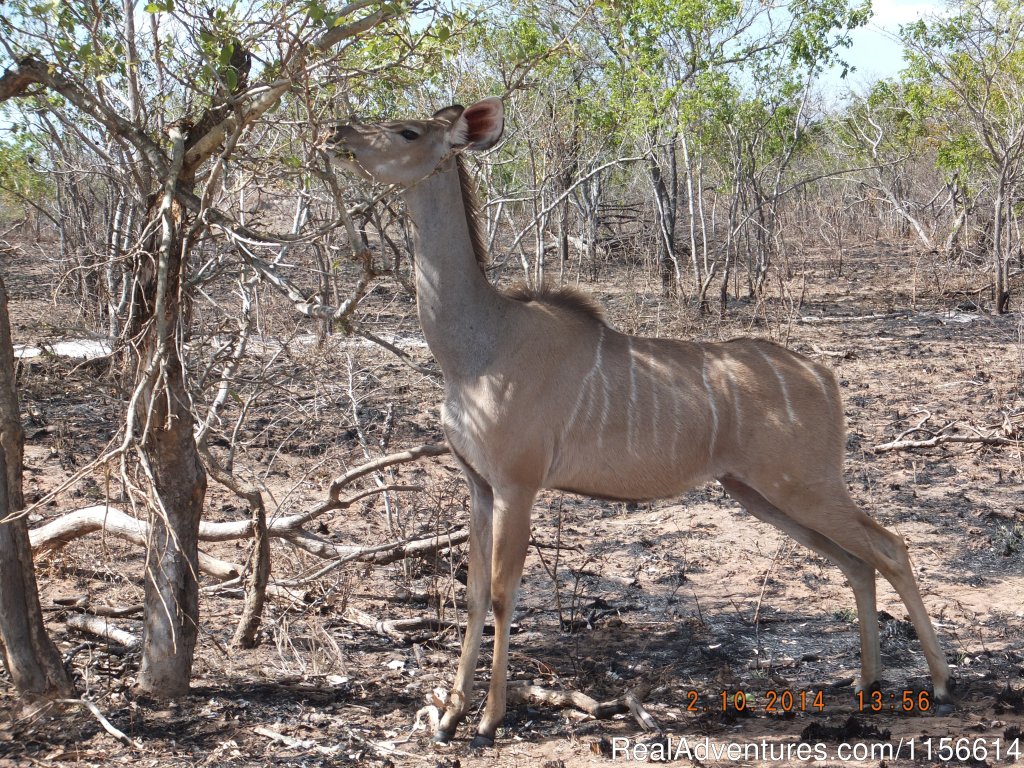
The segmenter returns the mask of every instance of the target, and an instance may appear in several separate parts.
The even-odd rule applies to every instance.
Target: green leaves
[[[0,137],[0,209],[14,210],[24,212],[26,200],[35,201],[44,199],[53,184],[46,165],[43,161],[47,152],[37,136],[20,124],[15,124],[7,136]]]
[[[1024,10],[1017,3],[1004,0],[952,0],[948,15],[915,21],[900,29],[909,65],[901,75],[909,109],[920,125],[925,126],[937,143],[937,164],[940,169],[963,180],[973,178],[975,188],[1004,174],[1024,153],[1019,141],[1024,132],[1024,105],[1021,98],[1021,85],[1024,81]]]

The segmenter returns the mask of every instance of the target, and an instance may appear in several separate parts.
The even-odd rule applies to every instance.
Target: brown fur
[[[554,288],[544,287],[538,289],[530,287],[524,284],[518,284],[504,291],[505,295],[513,299],[526,303],[535,301],[541,303],[557,307],[586,316],[600,323],[607,325],[602,306],[591,296],[574,288],[566,286]]]
[[[721,344],[629,336],[608,327],[593,300],[572,289],[515,289],[501,296],[478,269],[486,262],[486,244],[471,178],[462,163],[448,164],[452,152],[494,147],[503,125],[501,102],[490,97],[464,110],[473,118],[453,138],[451,120],[419,121],[420,142],[398,141],[389,127],[362,126],[346,135],[344,162],[358,162],[370,178],[405,185],[404,199],[416,226],[418,309],[424,335],[445,376],[444,431],[471,487],[468,614],[459,666],[435,739],[446,743],[469,711],[486,612],[494,612],[494,648],[487,701],[472,746],[489,746],[504,717],[511,623],[530,537],[531,508],[540,488],[562,488],[608,499],[670,498],[713,478],[752,513],[837,564],[854,590],[860,629],[862,690],[880,681],[881,666],[875,574],[881,571],[905,604],[927,658],[937,699],[947,697],[950,673],[916,583],[904,541],[866,515],[850,497],[842,472],[845,446],[842,402],[834,376],[820,364],[775,345],[750,339]]]
[[[477,262],[482,268],[489,263],[489,256],[486,243],[475,185],[464,160],[462,155],[456,155],[456,163],[466,216],[467,223],[469,227],[473,251]]]

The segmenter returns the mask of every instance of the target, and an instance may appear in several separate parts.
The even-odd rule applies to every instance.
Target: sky
[[[868,25],[852,32],[852,47],[844,52],[844,58],[857,69],[843,81],[837,72],[831,72],[824,79],[826,84],[842,91],[851,90],[855,92],[865,90],[867,84],[879,79],[896,75],[903,67],[902,49],[897,37],[900,25],[915,21],[923,17],[940,13],[945,4],[939,0],[873,0],[873,16]]]

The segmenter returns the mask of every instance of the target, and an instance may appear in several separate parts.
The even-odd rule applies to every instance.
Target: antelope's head
[[[500,98],[488,97],[466,108],[456,105],[441,109],[428,119],[365,124],[355,123],[339,126],[325,142],[324,147],[333,162],[344,168],[352,170],[367,179],[381,183],[410,186],[431,174],[456,153],[465,150],[485,150],[495,145],[503,132],[503,107]]]

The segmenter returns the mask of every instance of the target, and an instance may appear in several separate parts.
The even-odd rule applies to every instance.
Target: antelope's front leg
[[[467,591],[468,617],[458,668],[446,709],[433,740],[438,743],[447,743],[467,713],[471,702],[473,682],[491,590],[492,534],[493,494],[490,487],[470,469],[463,467],[469,480],[471,496],[469,557]]]
[[[536,491],[517,490],[509,493],[499,493],[494,506],[493,554],[491,582],[491,604],[495,623],[494,646],[491,679],[486,703],[477,734],[470,744],[470,748],[493,746],[495,734],[506,714],[506,691],[511,621],[514,615],[522,573],[530,536],[530,514]]]

